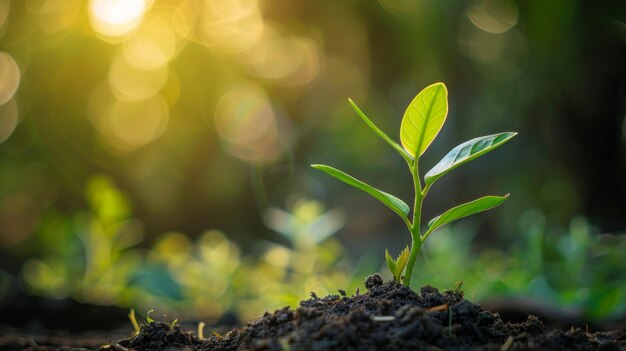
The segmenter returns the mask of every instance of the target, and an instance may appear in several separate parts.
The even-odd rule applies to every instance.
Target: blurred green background
[[[438,80],[448,84],[450,113],[441,134],[423,158],[422,166],[431,167],[451,148],[468,139],[501,131],[517,131],[520,135],[507,146],[448,175],[432,189],[426,203],[425,219],[483,194],[512,194],[504,206],[451,226],[432,236],[416,268],[415,288],[427,282],[446,289],[462,279],[465,292],[477,300],[499,296],[528,297],[573,310],[591,319],[626,313],[626,204],[626,5],[623,1],[399,0],[358,1],[182,0],[0,0],[0,297],[18,290],[31,294],[142,309],[176,309],[178,313],[212,320],[230,312],[247,319],[273,308],[295,304],[314,290],[318,295],[362,289],[363,276],[382,269],[384,247],[397,254],[410,240],[402,222],[375,200],[308,167],[317,162],[333,165],[406,200],[412,198],[412,185],[402,159],[363,124],[346,102],[351,97],[371,119],[390,135],[396,137],[404,109],[419,90]]]

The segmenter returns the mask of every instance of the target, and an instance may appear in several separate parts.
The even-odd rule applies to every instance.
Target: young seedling
[[[395,283],[401,283],[402,272],[403,272],[405,268],[408,261],[409,255],[409,249],[407,245],[401,252],[397,259],[395,261],[386,249],[385,253],[385,257],[387,265],[394,278]]]
[[[134,309],[131,309],[129,315],[128,315],[131,322],[133,326],[134,330],[133,336],[136,336],[140,331],[140,327],[136,319],[135,313]]]
[[[401,217],[410,232],[412,240],[410,250],[406,247],[395,261],[387,250],[385,256],[388,267],[396,282],[409,286],[418,254],[424,242],[433,231],[442,226],[470,215],[491,209],[501,204],[509,196],[486,196],[452,208],[429,221],[425,232],[421,230],[421,218],[423,201],[433,184],[441,177],[460,166],[504,144],[518,133],[506,132],[476,138],[461,144],[454,148],[429,171],[425,174],[423,184],[420,178],[419,167],[419,159],[426,150],[442,128],[448,113],[447,88],[443,83],[436,83],[427,87],[416,96],[406,109],[401,123],[400,134],[401,146],[386,135],[349,99],[351,106],[368,126],[404,158],[412,175],[415,194],[411,220],[409,216],[410,208],[404,201],[392,195],[377,189],[345,173],[327,165],[315,164],[311,166],[367,193],[380,201]]]
[[[204,336],[203,332],[205,327],[205,323],[203,322],[199,322],[197,330],[198,339],[203,340],[205,339]]]
[[[150,309],[146,314],[146,321],[149,323],[153,323],[154,321],[155,320],[150,317],[150,315],[153,311],[154,313],[154,309]]]

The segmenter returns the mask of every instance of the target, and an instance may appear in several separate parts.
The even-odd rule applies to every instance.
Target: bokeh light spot
[[[121,143],[115,145],[118,149],[127,150],[135,149],[143,146],[158,138],[166,129],[169,119],[169,110],[167,105],[161,96],[157,95],[149,99],[141,101],[114,101],[106,112],[106,118],[110,126],[110,131]]]
[[[1,143],[8,139],[16,128],[18,124],[18,108],[16,103],[14,99],[12,99],[5,104],[0,106],[0,143]]]
[[[128,62],[124,55],[120,55],[112,63],[109,73],[108,80],[112,90],[116,97],[122,100],[134,101],[146,99],[158,93],[163,87],[167,81],[168,77],[168,66],[163,66],[153,69],[144,69],[138,68]]]
[[[253,85],[243,85],[226,93],[219,101],[216,108],[215,119],[216,128],[220,136],[230,142],[238,144],[242,144],[251,143],[259,139],[274,123],[274,115],[270,104],[264,92],[259,86]]]
[[[157,69],[167,64],[173,58],[176,48],[176,38],[168,23],[158,18],[146,18],[128,40],[124,42],[123,51],[125,57],[128,62],[134,66],[143,69]]]
[[[504,35],[494,34],[485,32],[475,29],[466,31],[462,34],[461,45],[464,52],[472,59],[481,62],[493,62],[501,57],[507,45],[506,36]]]
[[[268,249],[263,258],[270,264],[273,266],[283,268],[287,268],[290,262],[290,254],[289,250],[281,246],[273,245]]]
[[[149,254],[152,259],[159,260],[167,259],[172,264],[177,265],[183,263],[183,261],[189,253],[191,246],[188,238],[184,234],[177,232],[167,232],[161,237]]]
[[[466,13],[468,17],[474,25],[484,31],[497,34],[506,32],[517,24],[518,18],[518,9],[515,3],[510,0],[475,0],[468,8]]]
[[[28,0],[27,5],[28,10],[37,16],[39,20],[39,24],[43,31],[50,34],[73,27],[77,22],[81,7],[81,0],[48,0],[44,1],[36,0]]]
[[[144,146],[161,136],[169,123],[169,108],[164,98],[160,94],[144,100],[136,101],[117,100],[104,81],[93,91],[88,104],[88,115],[91,123],[102,135],[105,142],[118,151],[131,151]]]
[[[215,113],[215,126],[220,137],[224,140],[227,151],[233,155],[244,160],[259,163],[265,163],[274,160],[280,152],[281,148],[278,142],[278,134],[274,112],[270,102],[262,88],[253,84],[242,84],[222,96],[218,102]]]
[[[519,76],[527,60],[528,54],[528,49],[526,40],[520,32],[514,29],[505,32],[500,34],[496,34],[481,30],[465,19],[465,23],[460,26],[459,41],[459,45],[462,52],[471,59],[477,69],[482,75],[491,80],[501,82],[510,80]]]
[[[4,104],[12,98],[19,86],[21,76],[18,65],[15,61],[9,54],[0,51],[0,105]]]
[[[186,0],[179,4],[179,5],[174,12],[171,19],[172,27],[176,35],[182,39],[186,40],[190,39],[192,35],[196,25],[197,20],[199,16],[196,3],[192,0]]]
[[[423,0],[378,0],[379,4],[387,11],[395,15],[402,16],[410,16],[413,18],[419,17],[423,17],[425,12],[429,11],[429,6],[431,2]]]
[[[98,33],[108,37],[118,37],[127,34],[138,26],[147,7],[146,0],[91,0],[89,6],[90,19],[92,26]]]
[[[251,47],[261,38],[263,31],[263,18],[257,6],[257,0],[214,1],[206,0],[204,4],[201,21],[199,26],[201,42],[206,46],[220,52],[231,54],[241,52]]]
[[[213,0],[203,0],[204,4],[207,10],[212,14],[216,16],[231,18],[235,17],[239,17],[248,15],[254,12],[258,9],[258,0],[233,0],[229,1]]]
[[[261,77],[267,79],[276,81],[278,84],[288,86],[296,86],[308,83],[318,76],[320,69],[320,55],[318,45],[311,39],[292,36],[293,37],[280,37],[255,46],[255,49],[245,55],[250,60],[254,60],[251,64],[255,72]]]

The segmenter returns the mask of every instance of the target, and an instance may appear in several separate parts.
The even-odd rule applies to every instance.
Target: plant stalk
[[[413,220],[410,229],[412,240],[412,242],[403,282],[405,286],[409,286],[414,266],[423,242],[420,232],[421,218],[421,214],[423,199],[422,187],[419,174],[418,160],[419,156],[416,156],[413,163],[410,168],[411,173],[413,177],[415,194],[413,213]]]

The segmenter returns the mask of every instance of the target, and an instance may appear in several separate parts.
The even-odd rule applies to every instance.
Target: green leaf
[[[402,145],[412,156],[417,157],[422,155],[440,131],[444,123],[448,112],[447,89],[443,83],[435,83],[422,90],[413,100],[406,109],[401,123],[400,136]]]
[[[505,132],[481,137],[470,140],[459,145],[454,148],[429,171],[427,173],[424,178],[426,187],[430,187],[434,182],[444,175],[456,168],[482,155],[499,147],[518,134],[514,132]]]
[[[504,196],[486,196],[461,205],[455,207],[446,211],[441,215],[434,218],[428,223],[429,227],[427,234],[439,227],[459,219],[481,212],[491,209],[499,205],[507,199],[509,195],[508,194]]]
[[[398,275],[401,275],[408,261],[409,255],[409,249],[407,245],[400,254],[396,260],[396,267]]]
[[[406,223],[410,209],[406,203],[394,196],[379,190],[345,173],[327,165],[314,164],[310,166],[322,171],[348,184],[368,193],[369,194],[380,201],[400,216],[401,216]]]
[[[413,156],[405,150],[397,143],[389,137],[376,126],[359,108],[351,99],[347,99],[355,111],[368,126],[380,137],[385,141],[405,159],[409,163],[413,160]]]
[[[386,262],[388,267],[394,278],[395,279],[397,275],[396,270],[396,263],[392,257],[389,253],[388,250],[386,250],[385,255]]]

